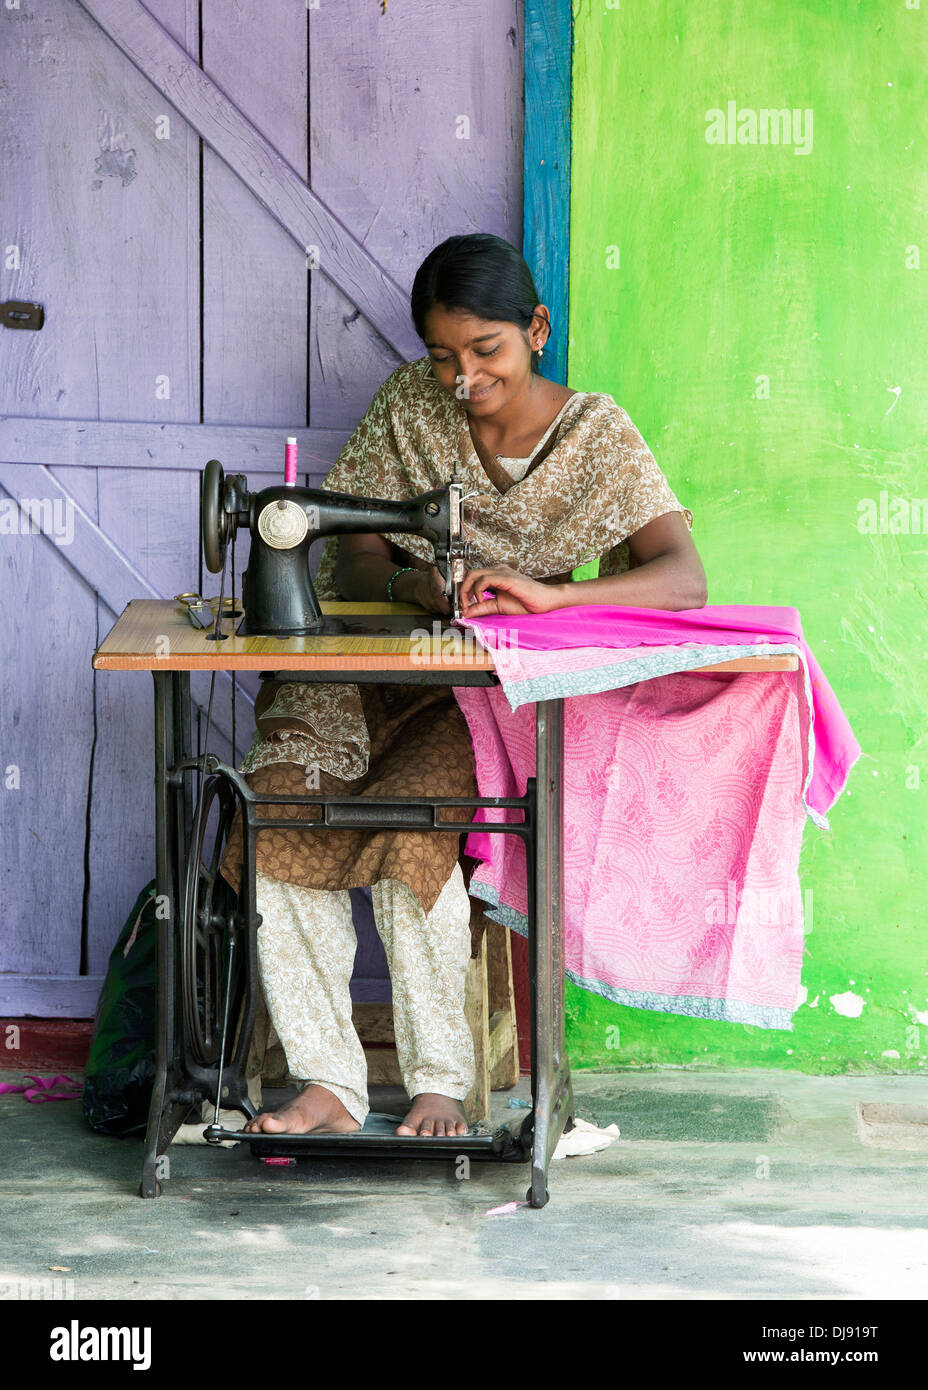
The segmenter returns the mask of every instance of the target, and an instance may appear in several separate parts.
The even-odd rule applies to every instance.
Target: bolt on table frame
[[[306,826],[304,821],[261,818],[260,805],[301,803],[321,807],[324,819],[312,827],[424,830],[459,834],[472,828],[472,819],[440,820],[440,808],[518,810],[522,821],[481,821],[480,832],[517,834],[525,845],[528,900],[532,1106],[517,1138],[506,1131],[450,1137],[248,1134],[243,1141],[263,1155],[444,1158],[450,1162],[460,1156],[499,1161],[531,1161],[530,1205],[539,1208],[548,1201],[547,1172],[553,1150],[571,1116],[573,1101],[565,1042],[562,829],[563,703],[554,699],[536,704],[536,774],[520,798],[377,798],[254,794],[237,771],[207,753],[206,771],[234,794],[243,811],[244,883],[234,918],[228,922],[228,979],[231,987],[235,950],[244,961],[243,999],[236,1039],[222,1068],[196,1060],[185,1003],[192,985],[181,978],[180,945],[185,873],[193,823],[189,775],[203,767],[203,757],[192,757],[190,670],[271,670],[272,679],[316,682],[495,685],[490,655],[462,645],[458,657],[436,638],[433,660],[423,659],[421,641],[414,657],[408,636],[348,635],[286,639],[235,636],[229,623],[222,644],[190,626],[182,607],[166,601],[140,600],[130,603],[93,658],[95,669],[150,670],[154,679],[157,931],[156,1072],[143,1159],[140,1196],[159,1196],[158,1161],[193,1108],[206,1101],[254,1115],[244,1076],[257,1005],[255,838],[261,827]],[[410,628],[428,619],[407,605],[333,604],[322,605],[329,615],[378,623],[383,615],[406,615]],[[241,1133],[210,1125],[207,1135],[213,1142],[242,1138]]]

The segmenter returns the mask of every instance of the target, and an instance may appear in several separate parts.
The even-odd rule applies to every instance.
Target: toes
[[[431,1116],[419,1116],[413,1111],[409,1111],[402,1124],[397,1127],[396,1134],[404,1136],[431,1137],[453,1137],[468,1134],[469,1128],[466,1119],[460,1116],[453,1118],[446,1118]]]

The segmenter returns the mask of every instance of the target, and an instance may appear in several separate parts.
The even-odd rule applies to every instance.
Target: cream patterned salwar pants
[[[260,976],[270,1021],[284,1049],[290,1076],[300,1084],[318,1083],[333,1093],[361,1125],[369,1111],[366,1058],[353,1024],[349,987],[357,945],[348,890],[313,890],[256,873],[257,909],[263,920],[256,933]],[[409,1098],[428,1091],[463,1101],[475,1079],[474,1040],[464,1012],[466,971],[471,951],[470,904],[460,865],[456,865],[428,915],[410,887],[399,880],[387,879],[371,886],[375,923],[385,950],[392,984],[395,1040],[400,1069]]]

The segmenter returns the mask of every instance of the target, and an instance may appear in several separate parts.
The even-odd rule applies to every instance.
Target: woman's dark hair
[[[512,322],[524,330],[529,328],[539,297],[532,274],[522,255],[504,239],[484,233],[451,236],[433,249],[418,268],[411,293],[411,314],[417,333],[424,339],[426,314],[436,304],[450,310],[464,310],[484,320]],[[532,371],[538,371],[537,354],[531,354]]]

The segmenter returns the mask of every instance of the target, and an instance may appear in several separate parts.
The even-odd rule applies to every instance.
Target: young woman
[[[455,469],[466,485],[471,565],[461,593],[465,614],[540,612],[578,604],[617,604],[675,610],[704,606],[706,576],[690,535],[691,516],[678,502],[633,423],[609,394],[573,391],[543,377],[538,368],[551,326],[528,267],[514,247],[492,235],[450,237],[430,253],[415,275],[410,311],[428,355],[398,368],[382,386],[324,483],[332,490],[391,499],[413,497],[448,482]],[[352,1025],[349,989],[356,944],[347,889],[371,884],[375,918],[391,971],[397,1053],[412,1105],[399,1134],[452,1135],[468,1131],[461,1103],[474,1081],[473,1047],[464,1012],[464,980],[470,948],[470,904],[458,857],[458,836],[420,832],[312,831],[313,808],[265,808],[267,813],[304,816],[308,829],[264,831],[258,836],[258,951],[264,997],[301,1094],[272,1115],[261,1115],[245,1128],[272,1132],[359,1129],[368,1110],[365,1057]],[[262,690],[256,703],[257,737],[241,769],[256,791],[305,794],[307,786],[350,795],[475,795],[470,735],[449,687],[286,685]],[[449,611],[431,547],[420,537],[355,535],[327,542],[316,584],[321,597],[415,603],[436,614]],[[240,867],[240,841],[233,835],[222,871],[235,885]],[[572,580],[573,571],[593,558],[601,561],[598,578]]]

